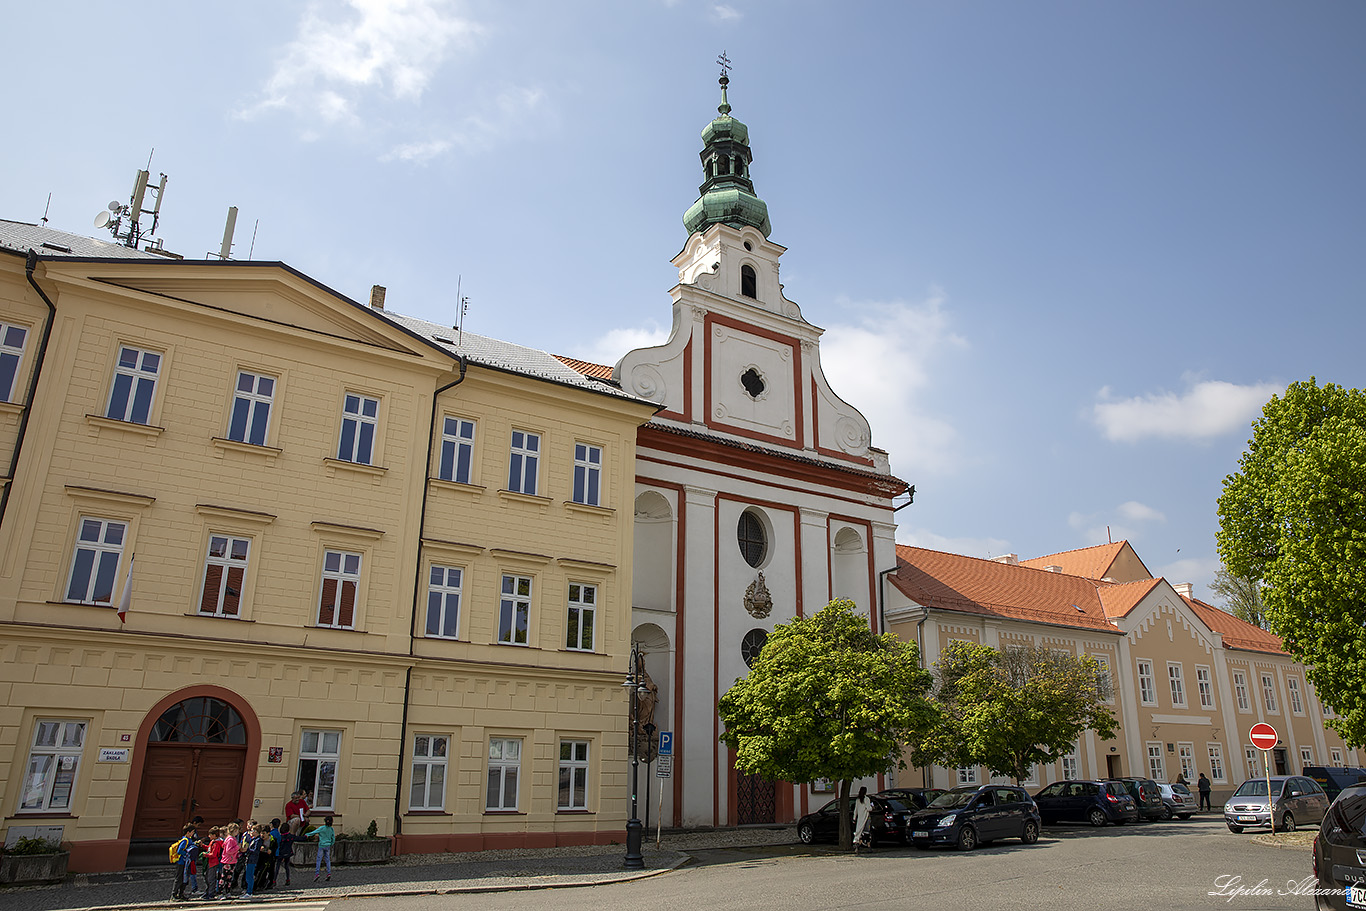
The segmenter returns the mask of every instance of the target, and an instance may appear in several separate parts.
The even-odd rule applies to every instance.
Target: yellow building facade
[[[0,518],[0,802],[6,833],[55,835],[71,847],[73,871],[118,870],[140,847],[160,855],[185,819],[273,818],[300,787],[345,830],[364,830],[373,819],[400,851],[609,840],[626,816],[624,674],[629,635],[630,514],[634,432],[654,406],[584,378],[547,355],[465,335],[463,342],[347,299],[281,263],[187,262],[6,221],[0,226],[0,458],[7,467]]]

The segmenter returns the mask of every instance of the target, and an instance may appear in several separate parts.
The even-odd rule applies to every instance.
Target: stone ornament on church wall
[[[763,572],[760,572],[757,577],[747,588],[744,598],[744,606],[748,613],[756,619],[763,619],[769,616],[773,607],[772,597],[766,585]]]

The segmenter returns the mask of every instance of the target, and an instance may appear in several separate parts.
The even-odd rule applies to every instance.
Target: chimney
[[[1060,565],[1048,565],[1044,567],[1044,571],[1055,573],[1062,573],[1063,569]]]
[[[379,285],[373,285],[371,290],[370,301],[370,308],[383,311],[386,293],[386,287]]]
[[[1193,585],[1191,582],[1173,584],[1173,587],[1178,594],[1185,598],[1193,599]]]
[[[1018,565],[1019,561],[1018,554],[1009,553],[993,558],[993,562],[1009,565]]]

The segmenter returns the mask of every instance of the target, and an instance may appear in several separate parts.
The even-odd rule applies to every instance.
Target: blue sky
[[[458,275],[469,299],[468,330],[606,363],[667,333],[683,212],[698,194],[700,130],[715,114],[718,52],[734,61],[730,101],[751,132],[755,187],[770,207],[774,241],[785,245],[785,291],[825,333],[823,363],[835,389],[867,414],[898,475],[917,485],[916,505],[899,512],[899,541],[979,556],[1046,554],[1127,536],[1154,572],[1205,588],[1216,570],[1216,499],[1266,398],[1297,378],[1366,386],[1366,177],[1361,162],[1366,143],[1366,5],[1355,2],[775,2],[442,2],[438,0],[107,4],[89,1],[68,6],[59,21],[40,4],[7,11],[11,101],[0,217],[36,223],[51,192],[50,226],[93,235],[92,218],[112,199],[126,200],[138,167],[169,174],[160,235],[169,249],[196,258],[217,250],[228,205],[240,207],[235,258],[280,259],[359,301],[383,283],[391,310],[453,322]]]

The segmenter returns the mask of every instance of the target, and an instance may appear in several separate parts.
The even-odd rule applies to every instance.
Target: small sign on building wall
[[[102,748],[99,752],[97,759],[98,762],[129,762],[130,749],[126,748]]]
[[[273,763],[278,763],[282,762],[283,756],[283,747],[271,747],[268,751],[268,762]]]

